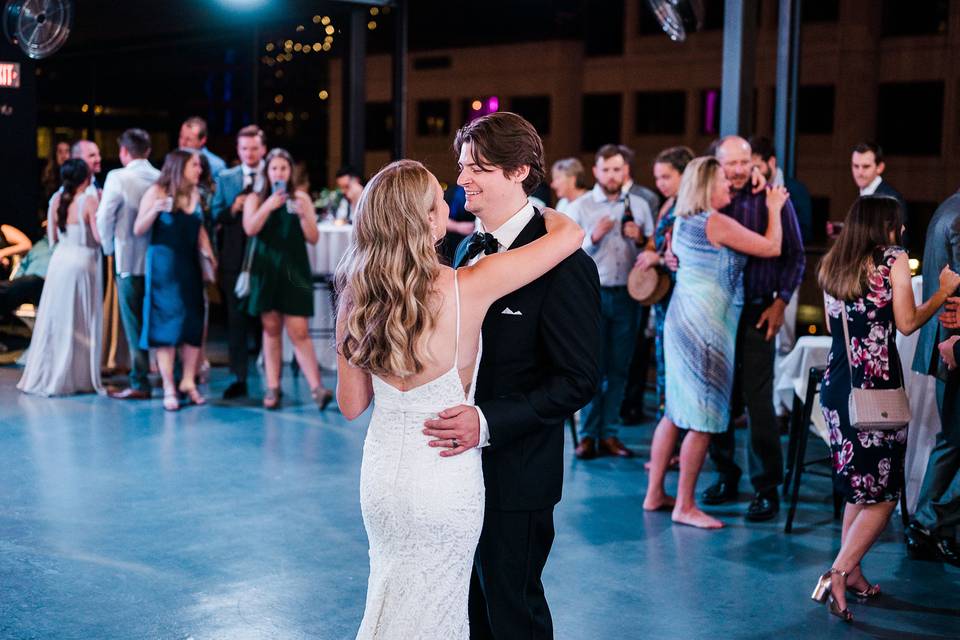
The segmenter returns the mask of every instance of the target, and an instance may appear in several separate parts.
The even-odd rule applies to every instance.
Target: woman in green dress
[[[326,408],[334,394],[323,386],[316,357],[308,330],[308,318],[314,314],[312,276],[305,243],[316,244],[319,235],[315,210],[308,194],[298,190],[288,194],[287,187],[291,182],[293,159],[286,150],[275,148],[266,156],[262,191],[249,195],[244,204],[243,227],[246,234],[256,240],[250,271],[250,292],[242,306],[248,314],[260,316],[263,329],[263,349],[266,386],[263,404],[266,409],[277,408],[280,398],[280,378],[282,349],[281,332],[285,328],[294,348],[299,365],[310,385],[312,396],[320,409]]]

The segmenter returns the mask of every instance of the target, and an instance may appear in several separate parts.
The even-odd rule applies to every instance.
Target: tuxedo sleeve
[[[496,449],[537,430],[557,425],[588,403],[599,384],[599,367],[598,356],[601,344],[600,287],[596,265],[585,253],[579,251],[557,267],[541,310],[539,336],[544,374],[540,384],[529,391],[509,394],[478,404],[488,423],[491,450]]]

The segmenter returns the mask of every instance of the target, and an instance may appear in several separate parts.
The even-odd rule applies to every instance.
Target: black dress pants
[[[471,640],[549,640],[553,638],[552,620],[545,596],[541,576],[554,538],[553,507],[535,511],[500,511],[487,508],[476,555],[470,590],[469,612]]]
[[[770,305],[766,302],[744,305],[738,329],[736,351],[734,397],[731,404],[735,407],[741,399],[747,411],[750,435],[748,455],[751,482],[756,492],[766,493],[775,490],[783,481],[783,456],[781,447],[779,427],[774,411],[772,394],[775,352],[775,340],[765,341],[766,327],[757,330],[755,326],[764,310]],[[710,456],[721,476],[732,482],[742,474],[741,470],[735,461],[735,436],[732,421],[727,431],[712,437],[709,449]]]

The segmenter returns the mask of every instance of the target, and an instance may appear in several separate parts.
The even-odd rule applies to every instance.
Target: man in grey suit
[[[212,206],[214,221],[221,227],[219,271],[219,281],[226,306],[228,341],[230,367],[235,379],[224,392],[223,397],[229,399],[247,396],[247,340],[250,321],[234,292],[235,283],[241,271],[247,244],[247,238],[242,225],[244,202],[248,194],[259,191],[263,188],[264,172],[263,159],[266,152],[265,136],[262,130],[254,124],[241,129],[237,135],[237,151],[241,164],[220,173],[216,180],[216,190]]]
[[[138,348],[143,320],[146,251],[149,243],[149,235],[135,236],[133,229],[142,196],[159,178],[160,173],[148,160],[151,148],[150,136],[145,130],[135,128],[124,131],[119,140],[121,167],[108,173],[96,215],[96,219],[104,253],[116,255],[114,260],[120,313],[132,360],[129,387],[109,394],[116,399],[150,399],[151,389],[148,379],[149,367],[148,351]]]
[[[949,308],[941,318],[932,318],[921,329],[913,364],[913,371],[936,376],[937,404],[942,426],[926,470],[917,510],[907,530],[907,550],[912,558],[937,560],[960,567],[960,557],[955,542],[955,530],[960,521],[960,417],[960,370],[949,370],[941,358],[940,343],[955,343],[960,325],[957,321],[956,306],[960,298],[949,298],[947,304]],[[955,270],[960,268],[960,190],[940,205],[930,221],[926,236],[923,266],[923,297],[928,300],[938,287],[940,270],[948,265]]]

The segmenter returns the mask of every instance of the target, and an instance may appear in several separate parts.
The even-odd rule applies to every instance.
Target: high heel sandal
[[[828,606],[828,611],[833,615],[838,617],[842,620],[849,623],[853,621],[853,615],[847,608],[841,609],[832,594],[832,578],[833,574],[839,575],[845,579],[849,575],[845,572],[836,568],[832,568],[821,576],[811,595],[812,600],[822,604],[826,602]]]
[[[263,408],[270,410],[274,410],[278,408],[282,394],[282,393],[279,387],[275,388],[270,388],[268,387],[265,392],[263,399]]]
[[[318,407],[320,411],[325,410],[332,400],[334,395],[332,391],[321,386],[319,386],[311,391],[311,395]]]
[[[187,389],[181,389],[180,393],[184,394],[194,405],[204,405],[206,401],[205,397],[201,394],[196,387],[194,387]]]
[[[868,586],[867,588],[861,591],[852,586],[848,585],[846,588],[847,592],[862,600],[874,598],[879,596],[882,594],[880,584],[871,584],[863,574],[861,569],[860,574],[862,579]]]
[[[175,412],[179,410],[180,406],[177,392],[165,392],[163,398],[163,406],[166,411]]]

